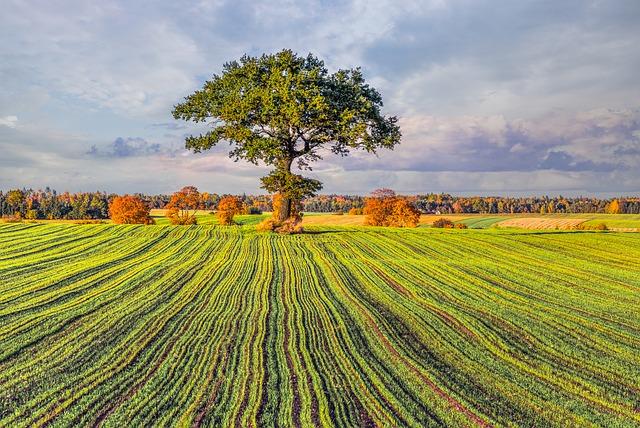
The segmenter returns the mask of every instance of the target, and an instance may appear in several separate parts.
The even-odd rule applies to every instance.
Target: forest
[[[419,211],[424,214],[482,214],[551,213],[589,213],[640,214],[640,197],[628,198],[606,199],[590,197],[554,197],[546,196],[512,197],[459,196],[443,193],[425,194],[406,196],[407,200]],[[105,219],[109,218],[108,205],[118,195],[101,191],[72,193],[56,191],[47,187],[43,190],[19,189],[0,191],[0,217],[11,217],[17,215],[26,219],[67,219],[72,220],[95,219]],[[303,212],[334,213],[346,213],[353,208],[358,209],[364,207],[367,196],[352,195],[322,194],[302,199]],[[242,194],[237,196],[245,208],[246,213],[272,212],[272,195],[252,195]],[[134,194],[147,204],[150,209],[165,209],[172,197],[168,194],[146,195],[142,194]],[[202,209],[214,211],[225,194],[200,192]]]

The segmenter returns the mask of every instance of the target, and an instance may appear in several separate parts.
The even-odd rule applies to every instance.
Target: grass
[[[527,214],[451,214],[437,215],[429,214],[420,216],[420,226],[431,226],[434,221],[440,218],[447,218],[457,223],[463,223],[473,229],[483,229],[493,227],[508,227],[538,229],[560,229],[581,223],[588,225],[606,224],[610,229],[617,229],[627,231],[640,231],[640,215],[626,214],[613,215],[609,214],[540,214],[531,213]],[[341,227],[350,226],[365,226],[365,215],[341,215],[309,212],[304,214],[303,223],[304,227],[313,226],[337,226]],[[270,212],[259,215],[246,215],[236,216],[234,220],[240,225],[250,226],[257,224],[269,216]],[[199,225],[218,225],[217,217],[207,210],[197,210],[196,215]],[[165,214],[166,210],[160,209],[152,209],[151,214],[157,225],[169,225],[170,223]],[[25,222],[44,223],[62,223],[75,224],[83,221],[73,220],[39,220],[31,221],[25,220]],[[0,220],[0,224],[7,221]]]
[[[575,229],[580,224],[584,222],[584,220],[580,218],[574,218],[566,216],[562,217],[550,217],[515,217],[496,223],[496,226],[501,227],[505,227],[529,229],[539,230],[556,229]]]
[[[505,217],[493,217],[489,216],[489,217],[480,216],[478,217],[474,217],[465,219],[458,222],[465,224],[470,228],[475,229],[482,229],[490,227],[497,223],[505,220]]]
[[[308,226],[363,226],[365,223],[365,215],[351,215],[345,214],[341,215],[320,213],[305,213],[303,219],[303,225]],[[454,221],[462,221],[473,216],[470,215],[451,214],[449,215],[430,215],[421,215],[419,223],[423,226],[429,226],[436,220],[440,218],[448,218]]]
[[[640,229],[640,215],[628,214],[621,214],[615,215],[594,215],[587,220],[584,224],[590,225],[594,225],[600,223],[604,223],[610,228],[633,229]]]
[[[271,215],[267,214],[262,214],[260,215],[238,215],[234,216],[234,221],[239,225],[255,225]],[[204,210],[196,210],[196,217],[198,225],[218,225],[217,216],[210,211]],[[170,221],[166,216],[166,210],[158,209],[153,209],[150,214],[155,221],[157,225],[170,225]]]
[[[555,426],[639,426],[640,415],[640,234],[501,230],[405,230],[347,227],[309,227],[311,233],[291,237],[257,233],[249,226],[223,228],[207,225],[186,227],[43,224],[0,224],[0,426],[83,426],[103,423],[109,426],[190,425],[225,426],[459,426],[484,425]]]

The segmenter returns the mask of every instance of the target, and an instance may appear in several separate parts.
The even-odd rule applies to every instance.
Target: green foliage
[[[262,214],[262,210],[258,207],[256,207],[252,206],[248,208],[247,214],[252,215],[260,215]]]
[[[400,140],[401,136],[396,117],[387,117],[381,114],[382,100],[380,94],[366,83],[360,69],[342,70],[330,74],[322,61],[310,54],[306,57],[298,56],[290,50],[284,50],[275,54],[258,57],[244,56],[238,61],[233,61],[224,65],[222,74],[213,76],[202,89],[187,97],[184,102],[175,106],[173,112],[174,118],[199,122],[207,122],[213,127],[207,133],[186,138],[186,147],[196,152],[210,149],[221,141],[227,141],[233,145],[229,155],[236,160],[243,159],[255,164],[262,162],[276,168],[275,175],[263,178],[263,187],[277,193],[291,192],[294,185],[303,185],[303,189],[297,192],[309,196],[322,187],[317,180],[307,180],[289,173],[294,161],[300,169],[311,169],[311,162],[321,159],[320,150],[325,149],[344,157],[354,148],[374,153],[381,148],[392,149]]]
[[[298,200],[311,196],[316,192],[322,188],[322,184],[318,180],[306,178],[300,175],[279,169],[277,169],[261,179],[262,185],[261,187],[271,193],[279,193],[291,199]]]

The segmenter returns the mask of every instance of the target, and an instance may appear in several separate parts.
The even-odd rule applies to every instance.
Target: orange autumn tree
[[[218,204],[218,208],[216,214],[220,225],[234,225],[233,216],[239,214],[243,211],[243,206],[241,202],[237,197],[231,196],[226,196],[221,199]]]
[[[201,207],[201,200],[200,195],[196,187],[192,186],[186,186],[179,191],[173,194],[169,203],[167,206],[167,211],[166,215],[172,224],[177,225],[186,225],[197,224],[196,214],[196,210]]]
[[[134,196],[127,195],[123,196],[116,196],[111,202],[109,206],[109,214],[112,221],[117,224],[154,224],[155,222],[149,215],[149,209],[145,203],[139,198]]]
[[[417,227],[419,223],[420,213],[406,198],[397,198],[392,205],[392,213],[389,222],[389,226],[396,227]]]
[[[396,195],[394,191],[390,189],[378,189],[372,193],[371,197],[366,199],[365,206],[363,211],[366,216],[365,221],[365,225],[380,226],[403,227],[415,227],[419,224],[420,213],[407,199]]]
[[[606,212],[609,214],[618,214],[622,213],[622,210],[620,202],[616,199],[613,199],[606,207]]]

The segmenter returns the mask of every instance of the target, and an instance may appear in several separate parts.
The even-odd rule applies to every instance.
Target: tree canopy
[[[197,224],[196,212],[201,206],[201,199],[200,194],[197,188],[193,186],[185,186],[179,191],[174,193],[166,207],[167,209],[167,216],[172,224],[177,225],[186,225]]]
[[[110,217],[115,224],[154,224],[155,222],[150,216],[150,210],[140,198],[135,196],[126,195],[124,196],[118,196],[114,197],[109,207],[109,211]]]
[[[242,159],[257,164],[261,162],[274,168],[273,172],[262,179],[262,187],[273,193],[280,193],[288,203],[312,195],[323,187],[320,182],[291,173],[292,164],[303,170],[312,170],[311,163],[320,159],[327,153],[345,156],[356,149],[374,153],[381,148],[391,149],[400,142],[401,133],[395,116],[384,116],[381,111],[383,104],[380,93],[367,84],[359,68],[329,73],[323,61],[310,54],[304,58],[289,50],[283,50],[278,53],[259,57],[244,56],[239,60],[225,64],[221,73],[205,83],[203,88],[186,97],[184,101],[174,107],[173,114],[176,119],[208,123],[212,126],[208,132],[186,138],[186,148],[198,152],[212,148],[223,140],[232,146],[229,156],[236,160]],[[290,210],[285,207],[281,216],[286,219]]]

